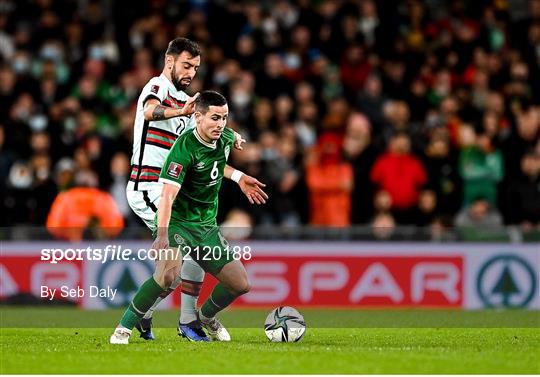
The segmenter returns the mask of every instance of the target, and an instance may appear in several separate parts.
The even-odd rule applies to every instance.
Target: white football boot
[[[126,328],[121,327],[117,327],[111,336],[110,339],[110,344],[129,344],[129,338],[132,332],[132,331]]]
[[[209,318],[205,317],[199,312],[199,318],[202,325],[207,331],[213,340],[227,342],[231,341],[230,335],[226,329],[216,317]]]

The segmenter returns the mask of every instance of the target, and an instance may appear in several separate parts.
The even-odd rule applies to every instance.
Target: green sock
[[[201,309],[202,315],[208,318],[214,317],[217,313],[225,308],[231,304],[235,300],[237,296],[233,295],[222,283],[217,284],[209,297],[203,305]]]
[[[126,328],[131,329],[137,324],[144,315],[152,306],[156,300],[165,290],[159,286],[152,276],[146,281],[142,285],[137,292],[132,301],[126,310],[120,322],[121,325]]]

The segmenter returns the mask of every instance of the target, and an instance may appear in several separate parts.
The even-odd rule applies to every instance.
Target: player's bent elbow
[[[152,112],[151,109],[145,109],[143,113],[145,122],[146,121],[149,121],[153,120]]]

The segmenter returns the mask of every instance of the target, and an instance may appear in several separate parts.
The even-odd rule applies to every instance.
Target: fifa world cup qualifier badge
[[[173,162],[171,162],[168,167],[167,171],[167,175],[168,175],[174,178],[178,178],[183,168],[184,167],[180,164]]]

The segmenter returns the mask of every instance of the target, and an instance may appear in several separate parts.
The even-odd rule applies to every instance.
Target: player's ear
[[[201,121],[203,116],[201,112],[197,111],[195,111],[194,114],[196,122],[198,125]]]
[[[168,69],[172,69],[172,68],[174,64],[174,57],[171,55],[166,55],[165,58],[165,65]]]

